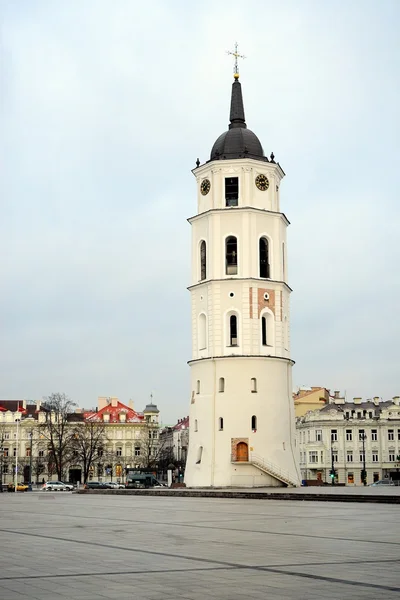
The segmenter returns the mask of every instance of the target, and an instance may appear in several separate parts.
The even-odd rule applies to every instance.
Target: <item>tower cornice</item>
[[[247,359],[252,360],[257,359],[264,360],[276,360],[286,362],[292,366],[296,363],[290,358],[272,355],[247,354],[234,354],[230,355],[212,356],[191,360],[186,363],[190,365],[197,363],[211,361],[224,361],[228,359]]]
[[[250,158],[242,158],[238,159],[224,160],[222,164],[220,160],[211,160],[193,169],[192,172],[196,177],[200,177],[214,168],[218,170],[225,168],[231,163],[236,168],[243,166],[247,166],[251,165],[260,170],[260,161]],[[269,161],[264,163],[262,167],[264,170],[272,169],[278,173],[281,180],[285,176],[285,172],[279,163]]]
[[[288,284],[281,280],[265,279],[261,278],[249,277],[225,277],[223,278],[212,278],[201,281],[188,287],[187,290],[190,291],[199,287],[207,285],[215,282],[250,281],[256,283],[270,284],[271,283],[281,285],[288,291],[291,292],[293,291],[291,287]]]
[[[208,210],[188,218],[187,221],[191,223],[208,214],[215,214],[236,211],[252,212],[260,214],[270,214],[282,219],[286,225],[290,225],[290,221],[286,217],[285,213],[263,209],[258,208],[249,206],[242,206],[238,207],[232,207],[216,208]]]

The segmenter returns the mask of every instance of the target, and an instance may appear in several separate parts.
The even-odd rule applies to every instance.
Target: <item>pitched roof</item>
[[[131,408],[118,401],[116,406],[112,406],[112,404],[108,404],[100,410],[96,412],[92,411],[85,412],[84,415],[85,420],[90,421],[97,422],[104,421],[103,416],[105,415],[109,415],[109,423],[120,423],[119,416],[120,413],[126,413],[126,421],[124,422],[131,423],[135,422],[139,423],[144,421],[144,415],[135,411]]]
[[[174,427],[173,425],[173,430],[176,431],[184,430],[189,428],[189,416],[186,417],[180,420],[178,420],[178,422]]]
[[[0,400],[0,412],[8,412],[6,411],[16,412],[18,411],[26,417],[31,417],[37,420],[36,404],[27,404],[25,400]],[[24,402],[25,402],[26,409],[23,408]]]

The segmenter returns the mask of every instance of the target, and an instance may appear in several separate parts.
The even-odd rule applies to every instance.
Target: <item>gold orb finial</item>
[[[234,73],[234,79],[237,80],[239,79],[239,73]]]

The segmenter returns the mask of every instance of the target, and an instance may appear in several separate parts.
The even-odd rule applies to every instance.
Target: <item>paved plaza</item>
[[[168,599],[208,600],[279,599],[398,599],[400,591],[400,506],[371,504],[298,501],[155,497],[111,495],[82,495],[58,492],[53,493],[0,494],[0,600],[34,599],[47,600],[71,599],[92,600],[105,598],[149,600]]]

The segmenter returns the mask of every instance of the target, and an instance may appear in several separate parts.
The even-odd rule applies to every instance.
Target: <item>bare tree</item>
[[[140,443],[140,460],[142,468],[153,469],[159,468],[158,467],[159,462],[163,455],[165,444],[165,442],[159,438],[159,430],[158,425],[154,425],[148,422],[143,425]]]
[[[47,397],[42,408],[45,414],[45,421],[39,425],[41,434],[47,442],[48,446],[48,472],[50,476],[55,471],[59,480],[63,480],[63,474],[71,456],[74,431],[70,423],[70,416],[76,404],[64,394],[60,393],[55,393]]]
[[[73,428],[72,449],[74,456],[74,460],[78,459],[81,463],[83,468],[83,480],[85,484],[89,477],[89,472],[96,461],[103,457],[104,449],[107,439],[105,427],[102,422],[83,421],[75,424]]]

